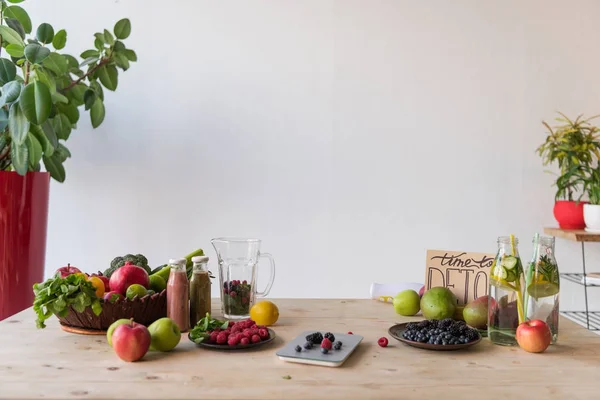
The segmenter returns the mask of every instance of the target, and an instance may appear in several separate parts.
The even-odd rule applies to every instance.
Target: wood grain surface
[[[581,242],[600,242],[600,233],[591,233],[584,230],[566,230],[558,228],[544,228],[544,233],[548,235],[564,239]]]
[[[7,399],[313,399],[506,399],[510,398],[543,399],[600,399],[600,337],[561,317],[558,343],[542,354],[529,354],[517,348],[492,345],[487,339],[465,351],[453,352],[436,352],[409,347],[390,338],[390,347],[380,348],[376,342],[392,324],[422,319],[418,317],[401,317],[395,314],[391,304],[368,300],[287,300],[274,300],[280,308],[280,319],[273,327],[278,337],[274,342],[253,351],[223,352],[198,348],[185,337],[172,353],[148,353],[142,361],[128,364],[117,358],[103,337],[70,334],[61,330],[56,318],[52,318],[44,330],[36,329],[32,309],[26,310],[0,323],[0,398]],[[338,332],[352,331],[364,336],[365,340],[341,368],[333,368],[286,363],[276,358],[275,351],[305,329]]]

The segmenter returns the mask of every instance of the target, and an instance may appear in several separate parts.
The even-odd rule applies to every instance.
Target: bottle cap
[[[169,260],[169,264],[185,265],[187,262],[188,261],[184,258],[181,258],[177,259],[171,259]]]
[[[210,261],[208,256],[195,256],[191,258],[191,261],[194,263],[202,263]]]

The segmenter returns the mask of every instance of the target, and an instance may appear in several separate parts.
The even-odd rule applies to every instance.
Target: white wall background
[[[106,94],[107,121],[94,132],[86,118],[68,142],[74,157],[67,163],[67,183],[52,185],[46,273],[69,262],[89,271],[104,269],[114,256],[129,252],[144,252],[154,265],[202,246],[214,258],[210,238],[224,235],[252,236],[264,239],[263,248],[277,258],[277,277],[271,297],[367,297],[370,282],[423,281],[426,248],[496,252],[496,237],[513,232],[521,238],[521,253],[527,260],[531,254],[530,241],[534,232],[554,223],[552,212],[554,189],[534,150],[545,138],[541,120],[553,118],[558,110],[571,114],[600,112],[600,31],[597,27],[599,1],[413,1],[305,0],[287,1],[27,0],[26,5],[35,23],[48,22],[69,31],[67,51],[76,54],[92,46],[94,33],[127,16],[132,20],[133,34],[126,44],[138,52],[139,62],[121,77],[117,93]],[[556,247],[561,270],[576,271],[580,268],[579,246],[561,240]],[[583,308],[581,287],[564,283],[563,308]],[[590,256],[590,266],[600,258],[598,250]]]

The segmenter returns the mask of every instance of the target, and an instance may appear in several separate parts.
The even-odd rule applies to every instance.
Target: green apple
[[[412,290],[404,290],[396,295],[393,300],[393,305],[395,310],[397,314],[404,316],[412,316],[416,314],[420,311],[420,296],[416,291]]]
[[[161,276],[157,275],[152,275],[149,277],[149,281],[150,289],[154,290],[154,292],[159,293],[161,293],[165,288],[166,290],[166,282]]]
[[[179,344],[181,337],[181,333],[177,324],[171,319],[166,317],[157,320],[148,327],[151,337],[151,350],[167,352],[172,350]]]
[[[124,324],[129,323],[132,321],[129,319],[119,319],[112,323],[109,327],[107,331],[107,339],[108,343],[112,348],[112,336],[114,331],[118,326]]]

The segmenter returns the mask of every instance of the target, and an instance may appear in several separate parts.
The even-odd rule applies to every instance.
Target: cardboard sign
[[[473,252],[456,251],[428,250],[427,254],[425,284],[426,291],[433,287],[447,287],[456,295],[459,305],[464,305],[477,298],[488,294],[490,269],[496,254],[472,253]]]

